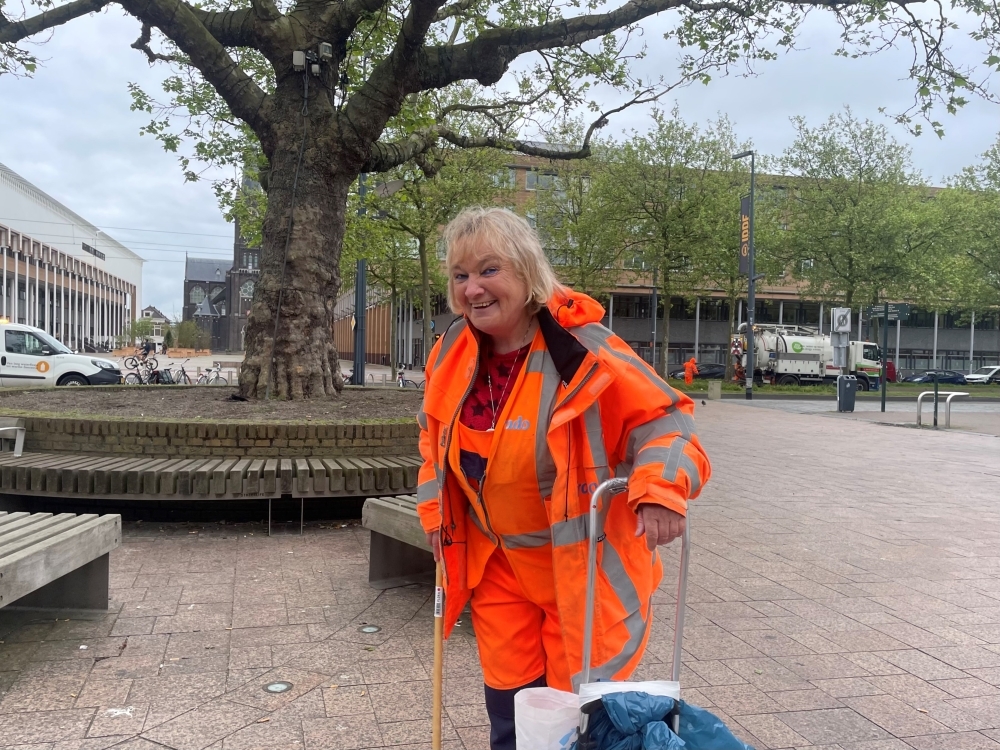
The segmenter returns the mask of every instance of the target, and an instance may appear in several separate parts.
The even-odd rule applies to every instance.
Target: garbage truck
[[[879,388],[881,373],[881,351],[875,343],[850,340],[847,349],[847,367],[834,366],[834,352],[830,336],[810,327],[793,325],[754,324],[755,359],[754,364],[755,382],[778,385],[814,385],[834,382],[840,374],[856,375],[858,382],[858,390],[866,391]],[[746,326],[744,322],[731,343],[731,351],[735,359],[737,380],[745,382],[746,354]]]

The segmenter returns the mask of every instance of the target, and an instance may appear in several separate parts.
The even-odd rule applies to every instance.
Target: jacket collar
[[[547,348],[562,381],[567,384],[573,380],[588,353],[587,349],[565,328],[557,322],[548,308],[543,308],[538,314],[539,325],[546,343]]]

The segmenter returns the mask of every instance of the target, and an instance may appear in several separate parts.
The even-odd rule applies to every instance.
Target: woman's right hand
[[[425,534],[427,542],[432,549],[435,562],[437,563],[441,562],[442,556],[440,537],[440,531],[435,531]]]

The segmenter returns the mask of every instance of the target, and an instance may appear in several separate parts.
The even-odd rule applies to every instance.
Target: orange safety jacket
[[[524,387],[537,387],[538,393],[533,451],[539,492],[548,513],[557,604],[567,657],[575,669],[582,669],[589,503],[596,486],[612,476],[629,477],[628,497],[618,497],[601,509],[598,532],[598,574],[591,679],[611,679],[631,673],[641,655],[652,620],[651,598],[663,574],[658,552],[649,552],[644,537],[635,537],[637,505],[654,502],[682,514],[710,476],[710,463],[695,434],[691,399],[669,387],[626,343],[600,324],[604,307],[584,294],[562,289],[538,315],[545,350],[526,363]],[[448,636],[472,594],[467,584],[467,565],[469,500],[449,467],[448,456],[455,426],[478,371],[480,354],[478,334],[465,318],[457,318],[434,346],[427,360],[424,403],[419,416],[422,463],[418,486],[418,513],[425,532],[441,531],[446,585],[445,632]],[[487,528],[482,531],[495,543],[511,549],[533,542],[514,534],[507,538]],[[573,672],[573,685],[578,685],[579,672]]]

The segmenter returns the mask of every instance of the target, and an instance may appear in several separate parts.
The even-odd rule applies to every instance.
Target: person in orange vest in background
[[[693,379],[698,373],[698,369],[696,359],[693,357],[684,363],[684,377],[685,383],[689,385],[693,383]]]
[[[668,386],[618,337],[600,324],[605,311],[593,298],[559,285],[533,228],[514,212],[498,208],[471,208],[460,213],[444,230],[450,308],[459,315],[429,353],[423,405],[419,415],[421,456],[417,511],[436,560],[443,561],[445,584],[444,637],[448,637],[470,598],[490,720],[492,750],[514,750],[514,696],[521,688],[548,685],[568,692],[579,684],[582,665],[589,502],[598,484],[614,476],[628,476],[629,490],[601,508],[592,679],[627,680],[641,660],[652,627],[652,597],[663,574],[657,548],[683,534],[688,500],[696,497],[710,476],[710,463],[695,433],[693,401]]]

